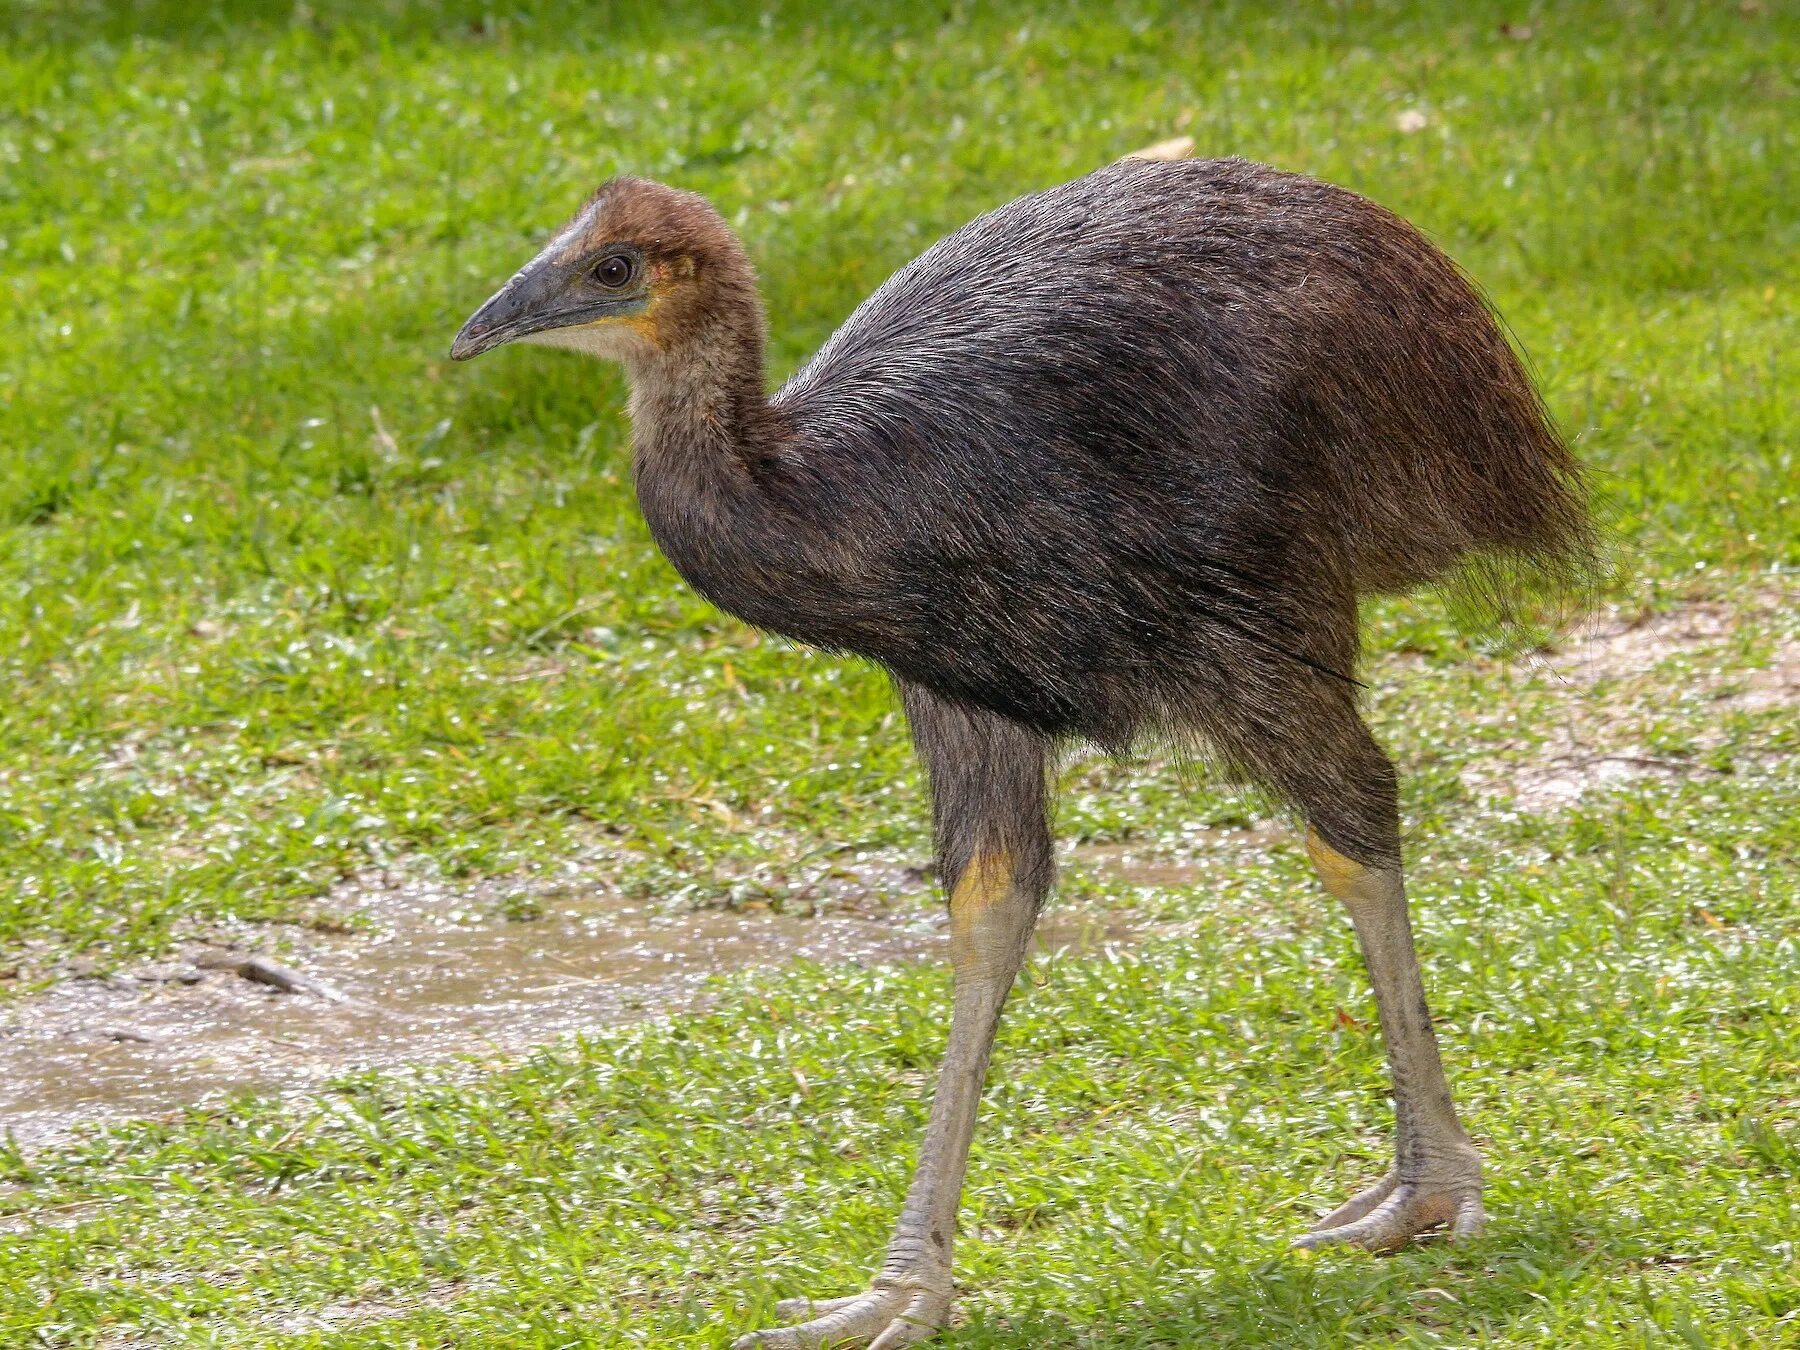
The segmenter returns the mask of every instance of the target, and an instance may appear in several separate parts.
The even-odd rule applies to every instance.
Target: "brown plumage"
[[[644,180],[614,180],[456,338],[459,358],[518,337],[622,360],[631,380],[637,494],[655,538],[696,590],[753,624],[880,663],[896,679],[933,787],[942,874],[951,893],[959,992],[952,1042],[914,1192],[876,1289],[763,1342],[798,1347],[830,1335],[898,1346],[944,1314],[959,1170],[993,1025],[1051,875],[1047,774],[1057,746],[1078,739],[1117,749],[1148,735],[1200,745],[1303,815],[1325,885],[1351,908],[1374,977],[1396,1081],[1401,1146],[1394,1174],[1325,1222],[1328,1238],[1384,1246],[1435,1220],[1479,1228],[1479,1168],[1448,1103],[1405,920],[1394,774],[1357,713],[1358,598],[1471,575],[1491,590],[1522,568],[1568,577],[1592,560],[1592,537],[1578,471],[1487,305],[1454,265],[1407,223],[1353,193],[1237,160],[1118,164],[982,216],[898,272],[771,398],[763,385],[763,319],[751,269],[733,233],[702,199]]]

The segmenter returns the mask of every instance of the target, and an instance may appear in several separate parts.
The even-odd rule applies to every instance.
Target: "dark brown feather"
[[[664,267],[648,342],[631,357],[639,499],[660,545],[697,590],[747,621],[823,648],[861,654],[943,702],[994,712],[1046,738],[1084,738],[1118,749],[1147,734],[1193,739],[1303,812],[1341,850],[1373,863],[1398,857],[1392,770],[1356,714],[1357,600],[1475,573],[1491,582],[1521,568],[1569,578],[1589,567],[1595,548],[1580,473],[1487,303],[1454,264],[1406,222],[1347,190],[1237,160],[1121,163],[998,209],[941,242],[887,281],[772,400],[762,386],[762,315],[751,270],[732,232],[702,199],[638,179],[605,186],[585,218],[591,244],[630,239]]]

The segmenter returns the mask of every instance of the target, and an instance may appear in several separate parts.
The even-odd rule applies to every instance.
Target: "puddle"
[[[566,1034],[699,1007],[710,975],[798,960],[871,963],[920,958],[944,944],[945,921],[919,869],[891,867],[877,873],[885,885],[860,891],[860,913],[782,914],[764,908],[667,912],[600,889],[561,884],[532,893],[501,883],[460,890],[429,882],[340,888],[329,907],[376,932],[336,938],[298,930],[279,960],[333,996],[285,993],[217,967],[220,949],[194,947],[177,959],[106,979],[72,979],[0,1008],[0,1128],[29,1146],[52,1142],[83,1122],[158,1115],[233,1090],[291,1091],[350,1070],[473,1056],[505,1059]],[[1038,951],[1087,951],[1127,935],[1121,918],[1053,906],[1039,928]],[[504,917],[508,907],[538,916],[524,921]]]
[[[1127,844],[1090,844],[1077,847],[1071,854],[1072,859],[1095,871],[1103,873],[1127,885],[1180,887],[1200,884],[1208,879],[1211,869],[1202,861],[1180,858],[1172,859],[1158,853],[1147,852],[1139,846]]]
[[[157,1114],[226,1090],[295,1088],[347,1070],[468,1055],[506,1056],[574,1031],[695,1006],[708,975],[793,960],[882,961],[916,957],[939,943],[938,919],[920,898],[881,918],[706,910],[672,915],[603,891],[580,896],[567,887],[535,900],[536,919],[509,922],[497,908],[517,888],[483,887],[473,892],[416,882],[334,898],[333,910],[374,924],[374,936],[301,936],[282,962],[343,994],[342,1001],[276,991],[225,970],[202,969],[207,950],[110,979],[74,979],[0,1009],[0,1128],[34,1144],[63,1133],[76,1121]]]

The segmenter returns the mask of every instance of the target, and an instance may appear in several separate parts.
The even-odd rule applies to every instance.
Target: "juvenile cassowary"
[[[781,1305],[798,1324],[746,1336],[739,1347],[908,1346],[944,1324],[952,1298],[951,1249],[968,1151],[993,1037],[1053,873],[1049,777],[1058,748],[1084,741],[1115,751],[1153,737],[1195,746],[1304,816],[1308,849],[1325,888],[1348,908],[1373,982],[1392,1078],[1397,1134],[1393,1169],[1298,1241],[1389,1248],[1439,1223],[1462,1237],[1482,1230],[1481,1163],[1455,1111],[1430,1022],[1403,891],[1394,770],[1358,715],[1358,600],[1469,574],[1581,570],[1593,545],[1580,474],[1485,301],[1447,258],[1406,222],[1345,189],[1241,161],[1122,162],[994,210],[936,244],[882,285],[777,394],[765,392],[763,313],[744,248],[704,199],[645,179],[613,179],[456,336],[458,360],[516,340],[574,348],[623,363],[630,382],[636,493],[657,543],[696,591],[746,622],[819,648],[869,658],[895,680],[932,790],[939,871],[948,892],[955,987],[949,1042],[912,1185],[884,1263],[866,1293]]]

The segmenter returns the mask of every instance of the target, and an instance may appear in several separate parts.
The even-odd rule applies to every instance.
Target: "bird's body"
[[[1356,597],[1420,584],[1497,553],[1552,561],[1583,538],[1572,465],[1479,295],[1412,227],[1345,190],[1241,161],[1125,162],[999,208],[935,245],[878,289],[768,404],[698,429],[689,417],[639,419],[637,483],[657,543],[700,593],[747,621],[822,648],[854,652],[941,696],[990,710],[1042,733],[1121,748],[1145,733],[1193,739],[1290,800],[1305,771],[1283,763],[1315,698],[1342,702],[1357,659]],[[1280,739],[1241,734],[1259,705],[1287,725]],[[1345,820],[1334,837],[1359,844],[1356,823]]]
[[[1386,925],[1405,924],[1392,770],[1356,715],[1357,600],[1492,563],[1579,567],[1590,543],[1577,471],[1486,305],[1453,265],[1410,226],[1353,193],[1240,160],[1122,163],[999,208],[938,243],[879,288],[775,396],[763,394],[761,305],[736,238],[700,199],[640,179],[614,182],[457,339],[463,355],[518,335],[623,359],[631,376],[637,494],[656,541],[696,590],[744,620],[809,644],[871,658],[895,675],[934,785],[942,869],[976,969],[1012,962],[997,992],[982,984],[994,1018],[1050,875],[1045,772],[1055,745],[1079,738],[1117,749],[1147,734],[1196,740],[1306,816],[1326,884],[1353,908],[1366,890]],[[966,1150],[966,1084],[940,1099],[909,1215],[949,1251],[932,1140]],[[1465,1227],[1469,1164],[1431,1044],[1419,1091],[1438,1113],[1424,1128],[1457,1170],[1455,1217]],[[1409,1007],[1405,969],[1386,970],[1364,933],[1396,1065],[1431,1039]],[[936,1311],[935,1256],[907,1243],[905,1219],[889,1261]],[[906,1324],[907,1301],[890,1291],[841,1315]],[[827,1313],[773,1346],[861,1330]],[[954,1032],[945,1084],[960,1061],[985,1039]]]

